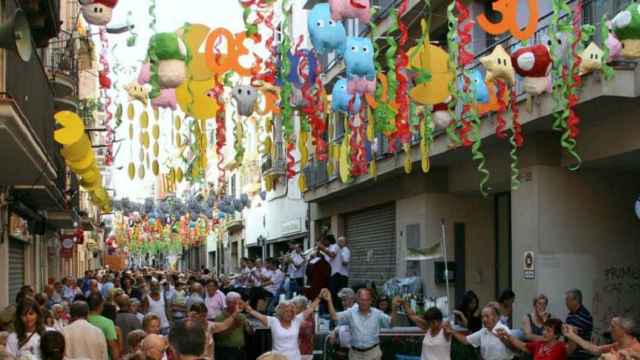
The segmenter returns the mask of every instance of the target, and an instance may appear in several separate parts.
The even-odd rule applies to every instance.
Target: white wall
[[[568,288],[579,287],[583,292],[585,305],[593,313],[596,326],[603,330],[612,315],[630,315],[636,319],[640,318],[640,269],[637,258],[640,253],[640,223],[633,213],[633,205],[638,195],[638,176],[586,169],[573,173],[559,167],[536,166],[531,168],[532,181],[523,183],[521,189],[512,193],[513,239],[513,285],[516,295],[516,316],[520,317],[530,309],[531,300],[538,292],[545,292],[551,299],[551,313],[562,318],[566,316],[563,295]],[[524,280],[522,274],[522,259],[524,251],[536,251],[536,280]]]
[[[300,221],[300,232],[307,231],[305,222],[308,206],[303,199],[297,183],[298,179],[297,176],[287,181],[287,186],[281,181],[275,190],[269,193],[266,202],[263,203],[266,226],[266,239],[271,240],[276,239],[282,236],[286,235],[286,229],[282,228],[289,222],[296,221]]]
[[[247,246],[252,245],[257,243],[257,239],[261,236],[266,237],[266,226],[264,226],[263,220],[265,216],[265,211],[266,203],[260,203],[260,205],[245,210],[243,213],[245,221],[244,220],[245,230],[245,243]]]

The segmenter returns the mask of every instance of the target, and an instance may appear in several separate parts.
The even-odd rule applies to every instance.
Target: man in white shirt
[[[293,242],[289,244],[290,252],[287,257],[288,264],[287,273],[289,277],[290,281],[290,285],[288,290],[289,294],[288,293],[289,297],[292,297],[293,293],[301,294],[304,288],[305,262],[300,245]]]
[[[510,329],[499,321],[499,313],[497,307],[490,305],[486,305],[482,311],[482,316],[483,328],[473,334],[466,336],[460,332],[453,331],[449,323],[445,323],[444,327],[446,331],[451,333],[460,343],[467,345],[471,345],[476,348],[480,348],[482,359],[487,360],[505,360],[512,359],[514,355],[512,352],[499,337],[497,333],[502,333],[511,334]]]
[[[331,266],[331,277],[329,285],[332,293],[333,299],[337,299],[337,293],[343,288],[348,287],[349,267],[351,256],[351,252],[347,245],[347,240],[344,236],[340,236],[336,244],[333,244],[328,247],[323,245],[319,245],[320,250],[325,254],[325,257]],[[340,307],[340,304],[334,301],[334,306]]]
[[[76,301],[71,306],[70,313],[72,318],[72,322],[61,330],[65,340],[65,357],[72,359],[81,359],[104,360],[108,359],[107,342],[102,330],[88,322],[87,319],[89,312],[89,307],[86,302],[80,301]]]
[[[267,271],[263,275],[263,285],[264,289],[268,292],[271,297],[267,309],[267,313],[273,313],[273,311],[278,302],[278,295],[283,283],[285,279],[285,274],[280,270],[279,265],[277,259],[272,258],[266,261],[266,266]]]

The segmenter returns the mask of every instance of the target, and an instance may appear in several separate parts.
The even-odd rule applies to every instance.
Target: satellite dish
[[[27,18],[23,10],[17,9],[10,19],[0,25],[0,48],[7,49],[15,51],[20,59],[25,62],[28,62],[31,58],[33,50],[31,32]]]

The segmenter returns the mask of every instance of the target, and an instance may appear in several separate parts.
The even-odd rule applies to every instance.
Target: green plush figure
[[[179,87],[185,80],[187,71],[185,62],[187,58],[187,48],[181,41],[176,33],[160,33],[153,35],[150,41],[147,55],[151,68],[151,77],[150,81],[152,88],[149,97],[154,98],[160,95],[160,89],[171,89]]]
[[[640,4],[635,3],[631,3],[627,8],[616,15],[612,20],[612,27],[617,37],[622,43],[622,56],[627,59],[640,59]]]

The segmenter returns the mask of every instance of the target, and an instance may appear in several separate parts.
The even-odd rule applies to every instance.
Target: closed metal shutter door
[[[395,203],[347,215],[345,219],[346,236],[352,252],[352,258],[350,272],[350,285],[357,285],[373,280],[377,285],[381,285],[387,280],[395,276],[396,270]]]
[[[24,277],[25,271],[25,261],[24,256],[25,247],[23,243],[18,240],[10,239],[9,246],[9,302],[14,303],[17,294],[25,283]]]

